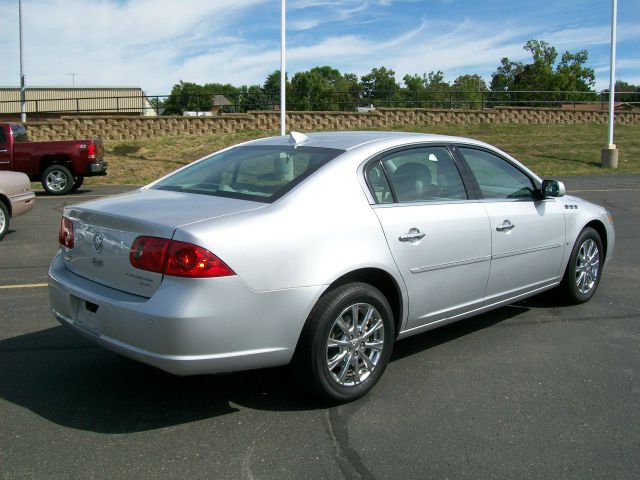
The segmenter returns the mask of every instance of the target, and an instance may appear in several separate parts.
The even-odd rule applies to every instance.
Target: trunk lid
[[[264,207],[264,203],[220,197],[149,189],[141,189],[129,193],[64,208],[64,215],[72,220],[74,225],[74,249],[64,249],[63,259],[66,267],[74,273],[103,285],[140,296],[151,297],[162,283],[162,274],[136,269],[129,262],[130,247],[138,236],[152,236],[171,239],[176,229],[187,224],[239,213]]]

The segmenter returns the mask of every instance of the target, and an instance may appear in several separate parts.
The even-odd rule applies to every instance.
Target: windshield
[[[343,152],[342,150],[325,148],[263,145],[264,146],[241,146],[213,155],[191,165],[152,186],[153,189],[167,190],[230,197],[265,202],[272,202],[283,195],[322,166]]]

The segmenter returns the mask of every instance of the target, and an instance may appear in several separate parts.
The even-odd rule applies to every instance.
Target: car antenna
[[[311,140],[308,136],[304,134],[299,132],[291,131],[290,134],[290,139],[289,143],[294,143],[295,146],[298,146],[298,144],[304,143]]]

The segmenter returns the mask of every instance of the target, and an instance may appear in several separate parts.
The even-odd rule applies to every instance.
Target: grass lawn
[[[541,176],[556,176],[608,173],[640,173],[640,126],[630,126],[616,125],[615,140],[620,152],[618,170],[605,170],[600,167],[600,150],[607,140],[607,125],[534,125],[480,124],[475,125],[441,125],[392,128],[399,131],[423,132],[471,137],[495,145],[523,162]],[[87,179],[88,184],[112,183],[117,184],[145,184],[207,154],[228,146],[252,139],[274,135],[279,132],[245,131],[235,134],[196,136],[169,136],[146,140],[105,142],[105,159],[109,161],[109,174],[105,177],[95,177]]]

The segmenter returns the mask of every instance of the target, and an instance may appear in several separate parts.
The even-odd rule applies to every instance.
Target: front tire
[[[561,287],[567,299],[570,303],[577,304],[586,302],[591,299],[598,287],[601,276],[604,259],[604,252],[602,242],[600,236],[597,231],[590,227],[586,227],[579,234],[573,248]]]
[[[361,397],[373,388],[382,375],[389,361],[393,347],[395,332],[393,315],[388,301],[380,291],[370,285],[362,283],[350,283],[331,290],[322,297],[313,312],[308,327],[304,333],[294,363],[300,381],[321,399],[333,402],[348,402]]]
[[[74,183],[74,179],[70,170],[66,167],[62,165],[52,165],[45,169],[42,175],[41,180],[44,189],[51,195],[63,195],[71,191]]]
[[[4,238],[9,228],[10,219],[7,207],[5,205],[1,200],[0,202],[0,242]]]

